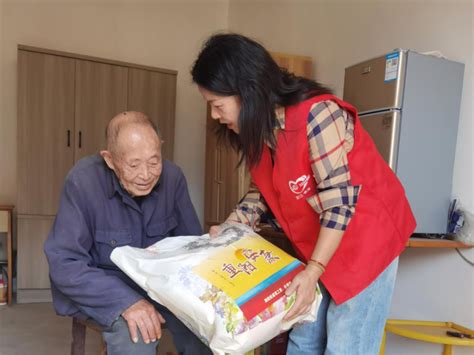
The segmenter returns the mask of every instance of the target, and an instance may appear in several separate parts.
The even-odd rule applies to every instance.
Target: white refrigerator
[[[356,64],[345,69],[344,91],[343,98],[357,108],[362,125],[372,137],[380,153],[400,179],[404,187],[417,221],[416,233],[441,234],[446,233],[448,210],[451,199],[453,170],[464,72],[464,64],[429,55],[421,54],[411,50],[395,50],[382,56]]]

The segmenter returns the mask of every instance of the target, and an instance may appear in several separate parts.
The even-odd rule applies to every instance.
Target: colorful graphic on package
[[[234,299],[244,314],[247,320],[251,319],[282,297],[294,276],[304,269],[304,265],[299,261],[264,239],[258,236],[247,236],[217,252],[208,259],[193,269],[195,273],[223,291]]]

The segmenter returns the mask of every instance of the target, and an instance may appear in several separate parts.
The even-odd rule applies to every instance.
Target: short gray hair
[[[160,131],[153,121],[151,121],[147,115],[141,112],[135,111],[126,111],[120,113],[112,118],[107,125],[105,134],[106,138],[107,149],[112,152],[116,149],[119,134],[122,128],[129,125],[137,125],[151,128],[157,135],[160,140],[162,140],[162,135]]]

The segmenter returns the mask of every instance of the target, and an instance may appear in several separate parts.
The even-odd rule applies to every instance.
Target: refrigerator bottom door
[[[360,116],[360,121],[365,130],[368,132],[375,144],[379,152],[394,172],[396,172],[397,164],[397,158],[399,137],[400,121],[400,111],[396,110],[391,111],[387,111],[369,114]]]

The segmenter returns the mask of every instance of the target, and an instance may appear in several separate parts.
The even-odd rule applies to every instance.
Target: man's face
[[[104,151],[101,153],[108,165],[115,173],[124,189],[133,197],[138,196],[145,196],[149,194],[158,181],[162,172],[161,141],[154,131],[150,127],[134,125],[130,125],[123,128],[120,132],[117,140],[116,149],[112,152]]]

